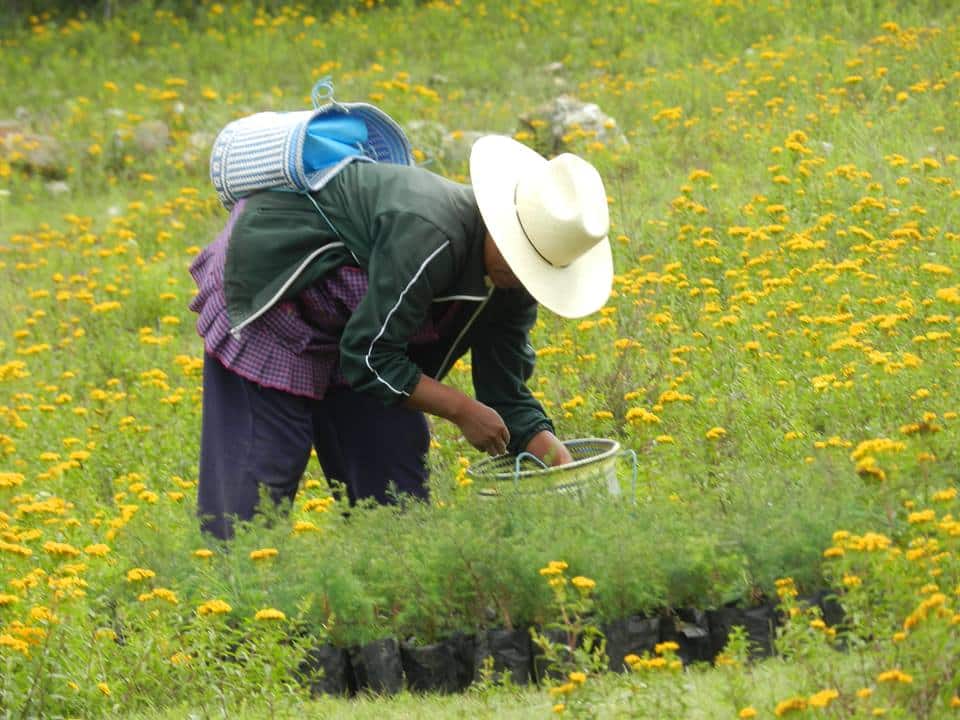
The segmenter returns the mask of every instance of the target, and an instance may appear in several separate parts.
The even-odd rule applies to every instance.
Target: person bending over
[[[199,289],[189,308],[198,314],[197,329],[204,342],[203,399],[197,511],[204,531],[224,540],[233,536],[233,522],[253,517],[263,488],[275,502],[293,500],[313,447],[326,477],[344,485],[351,504],[366,497],[386,504],[394,491],[427,498],[429,431],[424,412],[454,422],[473,447],[493,455],[526,451],[553,465],[572,461],[546,412],[527,387],[536,356],[528,338],[540,305],[566,318],[582,317],[601,308],[611,292],[613,272],[606,193],[596,168],[576,155],[563,154],[549,160],[510,138],[490,134],[479,139],[470,152],[470,185],[458,184],[417,166],[357,162],[346,165],[321,189],[308,194],[264,190],[236,203],[220,236],[197,255],[189,270]],[[474,399],[441,381],[457,360],[470,350]]]

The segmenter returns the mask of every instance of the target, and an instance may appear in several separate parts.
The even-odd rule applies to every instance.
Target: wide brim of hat
[[[504,259],[523,286],[543,306],[562,317],[577,318],[596,312],[607,302],[612,288],[613,276],[613,261],[609,240],[605,238],[566,267],[556,267],[547,262],[529,242],[520,223],[515,206],[515,190],[519,177],[548,161],[534,150],[506,136],[488,135],[478,139],[472,147],[470,159],[471,182],[479,209],[489,233]]]

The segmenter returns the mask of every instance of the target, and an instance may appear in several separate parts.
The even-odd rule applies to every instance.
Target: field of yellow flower
[[[589,652],[568,653],[566,675],[527,695],[487,688],[478,714],[508,696],[535,714],[725,717],[948,717],[960,713],[960,511],[957,500],[960,418],[960,11],[952,2],[728,0],[342,2],[334,12],[301,3],[129,3],[112,15],[0,12],[0,553],[0,716],[95,716],[135,712],[235,713],[250,703],[277,713],[309,692],[296,672],[314,646],[353,647],[389,636],[427,645],[451,635],[569,621],[538,567],[569,567],[579,634],[635,613],[672,619],[676,609],[781,604],[777,659],[749,664],[749,640],[736,630],[712,666],[682,669],[671,640],[631,656],[624,676],[601,677]],[[565,437],[612,437],[639,456],[635,498],[478,503],[467,467],[479,459],[447,423],[435,423],[431,506],[356,511],[346,520],[313,462],[291,514],[251,527],[227,550],[201,536],[195,519],[202,351],[187,305],[194,291],[186,267],[226,219],[207,177],[209,144],[226,121],[265,109],[305,109],[313,82],[330,74],[340,100],[376,102],[408,130],[419,162],[456,180],[468,180],[463,145],[477,132],[507,133],[545,152],[577,151],[599,167],[608,191],[616,266],[615,293],[599,314],[575,323],[542,313],[533,338],[539,361],[531,384]],[[546,107],[562,95],[595,104],[606,120],[554,128]],[[833,627],[809,598],[828,587],[840,594],[847,621]],[[318,714],[360,712],[365,703],[322,699]],[[460,362],[450,381],[469,388],[469,363]]]

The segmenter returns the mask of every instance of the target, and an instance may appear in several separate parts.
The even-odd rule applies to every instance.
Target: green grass
[[[317,18],[295,4],[201,3],[188,20],[150,2],[124,7],[113,20],[0,17],[0,121],[18,117],[23,137],[0,146],[0,598],[0,637],[44,639],[26,650],[0,642],[0,712],[95,716],[154,711],[176,717],[199,708],[263,714],[266,705],[299,711],[280,670],[295,665],[297,646],[279,642],[299,618],[321,636],[352,644],[380,635],[427,636],[503,623],[503,607],[519,621],[547,622],[555,608],[537,569],[558,558],[596,581],[597,620],[631,612],[774,596],[776,579],[790,575],[803,592],[849,579],[850,599],[870,637],[866,674],[828,672],[819,649],[792,664],[773,661],[733,676],[752,685],[743,700],[766,713],[790,695],[840,687],[839,717],[868,716],[853,694],[862,683],[894,717],[945,712],[957,682],[934,662],[956,657],[947,626],[894,643],[889,638],[937,583],[955,613],[956,566],[875,565],[848,545],[842,561],[823,561],[836,531],[885,533],[904,556],[931,538],[952,551],[960,423],[958,108],[958,9],[948,2],[586,2],[376,3]],[[618,123],[628,146],[571,131],[569,148],[597,164],[609,194],[618,291],[602,315],[570,323],[544,312],[532,339],[540,357],[532,382],[564,437],[610,436],[639,455],[637,506],[616,505],[605,520],[600,503],[475,508],[458,480],[461,463],[479,460],[449,423],[434,423],[433,505],[400,514],[358,512],[351,523],[304,508],[329,492],[313,462],[291,519],[242,536],[232,553],[201,559],[194,500],[200,414],[199,342],[187,304],[194,290],[185,268],[225,221],[206,175],[209,142],[227,120],[263,109],[305,109],[313,81],[330,74],[340,99],[374,101],[404,125],[427,119],[454,131],[502,132],[544,149],[547,137],[518,120],[563,92],[597,104]],[[317,702],[314,714],[547,714],[553,703],[545,691],[451,697]],[[721,669],[685,674],[664,697],[689,683],[690,717],[730,717],[734,706],[717,711],[730,678]],[[591,679],[587,702],[603,714],[630,713],[624,678]],[[425,139],[416,148],[432,170],[466,182],[468,168]],[[171,144],[157,153],[138,149],[134,135],[151,120],[167,124]],[[59,163],[41,172],[29,164],[31,136],[55,137]],[[242,668],[218,662],[241,635],[261,651]],[[916,674],[911,688],[880,684],[874,671],[898,665]],[[228,618],[197,618],[197,607],[216,597],[233,606]],[[252,615],[264,606],[282,609],[291,621],[265,628]],[[256,564],[247,553],[262,546],[280,549],[275,560]],[[177,604],[137,598],[158,588],[175,591]],[[290,534],[295,520],[311,520],[322,532]],[[466,362],[449,381],[469,388]],[[138,566],[157,574],[142,582],[127,577]],[[938,511],[937,523],[910,514],[929,508]],[[111,549],[103,557],[83,551],[101,542]]]

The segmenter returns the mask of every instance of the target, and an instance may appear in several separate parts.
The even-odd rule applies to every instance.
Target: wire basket
[[[616,440],[597,438],[569,439],[563,443],[573,458],[573,463],[549,468],[534,455],[524,452],[516,456],[508,454],[487,458],[467,468],[467,472],[480,497],[493,498],[517,493],[534,495],[550,493],[580,495],[604,490],[612,496],[622,495],[617,473],[616,459],[625,455],[632,458],[632,488],[635,494],[637,465],[635,451],[622,449]]]

